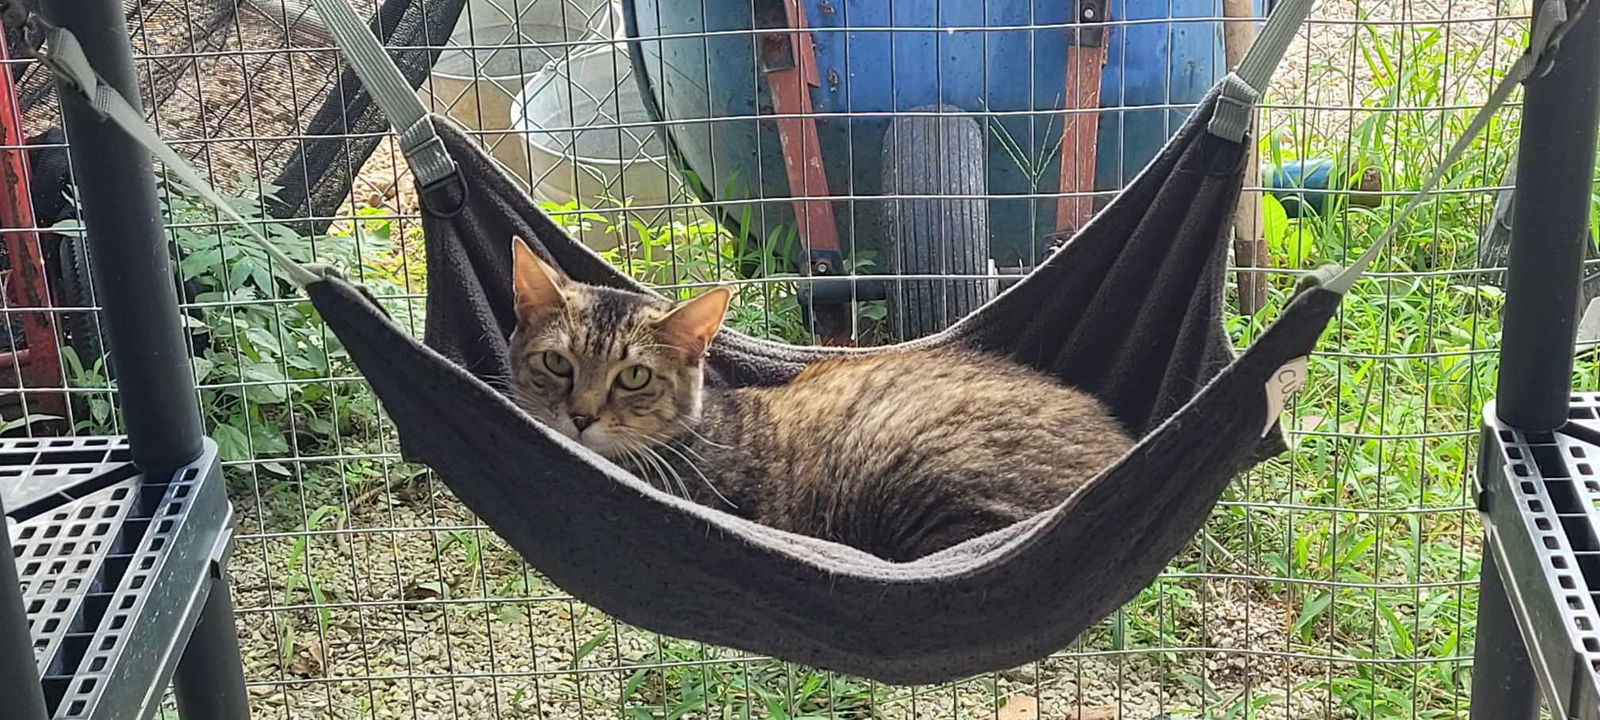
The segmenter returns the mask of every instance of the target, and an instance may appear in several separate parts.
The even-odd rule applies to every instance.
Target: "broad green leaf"
[[[191,358],[192,370],[195,378],[200,382],[206,382],[215,366],[215,363],[210,359],[202,357]]]
[[[1261,216],[1260,220],[1263,237],[1272,256],[1280,258],[1284,256],[1283,245],[1289,229],[1289,220],[1286,212],[1279,200],[1270,194],[1263,193],[1262,200]]]
[[[219,423],[212,432],[212,438],[217,443],[220,455],[226,460],[246,460],[250,458],[250,450],[248,436],[241,430],[228,423]]]
[[[1297,224],[1289,229],[1283,243],[1283,249],[1282,256],[1288,267],[1302,267],[1316,255],[1316,237],[1313,231],[1303,225]]]

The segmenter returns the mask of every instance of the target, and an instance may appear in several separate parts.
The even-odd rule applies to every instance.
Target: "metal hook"
[[[1545,77],[1554,69],[1563,38],[1578,17],[1588,9],[1589,0],[1574,0],[1569,3],[1562,0],[1546,0],[1543,16],[1548,18],[1550,13],[1556,13],[1557,17],[1547,29],[1541,32],[1540,18],[1536,16],[1530,38],[1530,46],[1528,54],[1536,58],[1535,65],[1521,82],[1525,85],[1529,82]]]

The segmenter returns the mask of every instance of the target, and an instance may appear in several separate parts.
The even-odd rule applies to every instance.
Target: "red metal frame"
[[[806,252],[801,273],[808,275],[838,275],[843,273],[843,257],[828,188],[810,90],[822,85],[803,9],[797,0],[781,0],[784,14],[783,26],[794,32],[762,34],[760,43],[762,70],[766,75],[775,113],[781,115],[776,121],[798,232]],[[810,309],[825,345],[850,345],[848,308],[814,305]]]
[[[841,273],[841,269],[814,257],[820,251],[838,254],[840,249],[831,201],[825,199],[829,193],[809,89],[821,85],[813,47],[807,27],[804,11],[797,0],[782,0],[788,27],[796,32],[764,35],[763,62],[775,112],[781,116],[777,123],[787,177],[800,236],[813,256],[807,259],[806,273],[822,275]]]
[[[9,64],[0,67],[0,142],[0,214],[0,231],[11,268],[0,273],[5,309],[40,308],[37,312],[8,313],[13,321],[21,323],[27,348],[0,354],[0,368],[17,367],[23,389],[56,389],[52,392],[30,393],[26,396],[28,412],[64,416],[65,400],[56,318],[51,306],[40,239],[32,209],[29,172],[22,127],[22,119]],[[4,37],[0,34],[0,62],[10,58]]]
[[[1077,30],[1067,49],[1062,143],[1058,190],[1062,195],[1057,202],[1056,229],[1058,235],[1071,235],[1087,223],[1094,213],[1094,192],[1101,78],[1106,56],[1106,45],[1103,27]],[[1103,20],[1104,3],[1079,1],[1075,3],[1079,23],[1098,26]]]
[[[1094,190],[1098,131],[1101,75],[1106,56],[1104,44],[1096,47],[1069,46],[1067,50],[1066,88],[1059,182],[1058,187],[1063,196],[1058,197],[1056,231],[1066,233],[1074,232],[1087,223],[1094,213],[1094,200],[1091,194]]]

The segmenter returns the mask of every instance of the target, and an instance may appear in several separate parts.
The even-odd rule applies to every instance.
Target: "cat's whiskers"
[[[681,474],[677,472],[676,467],[655,451],[656,447],[676,455],[705,485],[716,497],[737,511],[738,506],[723,494],[685,453],[691,454],[701,462],[709,464],[707,460],[692,448],[670,437],[657,440],[635,430],[624,430],[618,435],[629,447],[640,448],[661,460],[677,479],[684,492],[684,498],[693,501]]]
[[[697,475],[716,497],[733,509],[737,510],[738,506],[726,497],[707,477],[703,472],[699,470],[695,463],[689,460],[678,448],[694,454],[703,462],[708,462],[690,448],[679,443],[675,440],[669,439],[658,447],[673,453],[683,460],[685,465]]]
[[[629,441],[648,456],[654,458],[676,483],[682,494],[683,499],[693,501],[692,496],[685,481],[674,465],[656,451],[656,447],[665,447],[663,446],[652,446],[647,438],[637,432],[628,431]]]
[[[658,459],[661,464],[667,468],[676,482],[683,498],[692,501],[692,495],[687,484],[682,476],[671,463],[652,447],[647,447],[645,451]]]
[[[520,390],[513,381],[512,375],[507,374],[490,375],[480,376],[481,380],[492,388],[502,393],[510,392],[514,394]]]
[[[673,345],[662,343],[638,343],[631,346],[640,349],[661,349],[676,352],[680,352],[680,349]]]
[[[632,448],[619,444],[619,448],[636,474],[649,485],[662,490],[671,494],[669,489],[664,487],[665,483],[659,485],[651,475],[652,468],[648,466],[638,452]]]
[[[684,458],[686,462],[691,458],[701,464],[712,465],[711,461],[706,458],[696,450],[693,446],[686,442],[675,437],[668,437],[662,438],[661,443],[669,443],[675,446],[679,450],[688,453],[689,457]]]
[[[687,486],[674,467],[649,446],[638,439],[635,434],[619,434],[619,440],[626,443],[630,447],[640,453],[641,457],[651,464],[654,469],[661,474],[663,490],[669,494],[673,494],[673,481],[675,481],[683,499],[692,501]]]
[[[547,401],[534,395],[523,388],[513,385],[511,395],[512,403],[522,411],[540,422],[548,424],[539,409],[547,406]]]
[[[680,430],[692,436],[702,443],[720,449],[727,450],[732,449],[732,446],[716,442],[711,440],[700,433],[692,426],[682,419],[674,419],[673,421],[678,426]]]
[[[666,482],[664,476],[659,478],[662,481],[658,484],[654,475],[659,475],[659,469],[655,466],[640,452],[637,444],[619,436],[617,445],[629,460],[634,472],[649,485],[672,495],[670,484]]]
[[[639,477],[649,483],[649,479],[640,472],[634,457],[630,449],[624,446],[619,443],[616,448],[620,456],[612,460],[616,464],[625,470]]]

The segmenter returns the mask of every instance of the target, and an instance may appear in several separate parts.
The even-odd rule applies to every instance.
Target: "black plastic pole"
[[[187,720],[202,720],[210,718],[235,718],[243,720],[249,717],[249,706],[228,581],[220,575],[213,578],[201,615],[185,647],[175,674],[175,691],[180,718]]]
[[[19,578],[10,548],[8,522],[5,518],[3,503],[0,503],[0,538],[7,539],[0,556],[0,701],[5,707],[4,716],[25,720],[43,720],[48,716],[19,585]]]
[[[1591,186],[1595,167],[1596,136],[1600,123],[1600,13],[1590,9],[1580,16],[1565,37],[1549,73],[1528,83],[1525,93],[1507,275],[1500,368],[1496,401],[1497,415],[1507,425],[1530,431],[1550,431],[1567,421],[1584,252],[1589,236]]]
[[[1540,694],[1531,664],[1530,656],[1513,613],[1506,587],[1491,547],[1486,546],[1480,576],[1480,590],[1473,664],[1470,714],[1471,720],[1537,720],[1540,716]]]
[[[86,229],[94,283],[107,330],[123,415],[135,464],[152,476],[163,476],[199,457],[202,446],[202,428],[161,219],[154,173],[148,153],[111,123],[102,121],[82,96],[71,90],[59,90],[81,215]],[[122,0],[74,0],[42,3],[48,20],[76,34],[89,61],[101,76],[137,108],[140,100]]]

